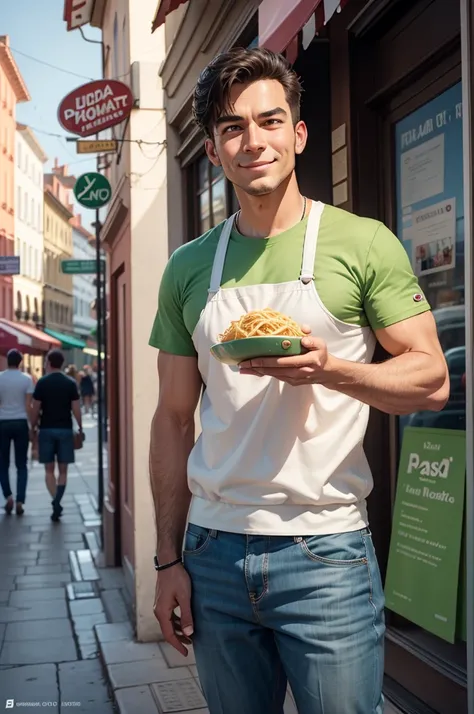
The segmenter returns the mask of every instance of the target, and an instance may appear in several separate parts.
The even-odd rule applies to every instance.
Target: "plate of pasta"
[[[218,342],[211,347],[211,353],[220,362],[230,365],[237,365],[242,361],[259,357],[286,356],[293,356],[307,352],[300,342],[304,334],[299,326],[292,318],[270,308],[265,309],[248,312],[237,320],[232,321],[228,328],[218,336]]]

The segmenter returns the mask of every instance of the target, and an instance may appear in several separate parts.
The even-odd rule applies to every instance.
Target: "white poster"
[[[455,268],[456,248],[456,211],[455,198],[450,198],[412,213],[412,225],[411,229],[413,270],[417,276],[422,276]]]
[[[402,207],[410,206],[418,202],[442,193],[444,189],[444,133],[405,152],[400,155]]]

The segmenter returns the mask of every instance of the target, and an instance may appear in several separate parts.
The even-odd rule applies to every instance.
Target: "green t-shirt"
[[[391,231],[381,223],[372,219],[362,218],[326,204],[321,219],[315,261],[315,287],[325,307],[334,317],[348,324],[362,326],[370,325],[374,330],[389,326],[430,309],[426,299],[420,300],[421,291],[404,248]],[[150,339],[150,345],[175,355],[192,356],[196,355],[192,335],[206,302],[215,252],[224,223],[223,222],[200,237],[178,248],[170,258],[162,277],[159,293],[159,304]],[[257,284],[272,284],[297,280],[300,274],[304,239],[307,223],[307,219],[286,231],[265,239],[248,238],[233,230],[229,242],[222,279],[222,287],[236,287]]]

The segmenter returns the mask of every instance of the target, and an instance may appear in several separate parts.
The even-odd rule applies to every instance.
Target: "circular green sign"
[[[89,172],[80,176],[77,180],[74,187],[74,195],[79,204],[85,207],[95,209],[100,208],[109,202],[112,194],[111,186],[107,178],[98,172]]]

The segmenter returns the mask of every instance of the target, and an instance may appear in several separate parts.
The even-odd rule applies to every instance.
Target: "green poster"
[[[388,608],[429,631],[450,642],[454,642],[456,626],[461,543],[462,536],[465,483],[465,431],[406,427],[404,433],[400,461],[385,590],[386,604]]]

